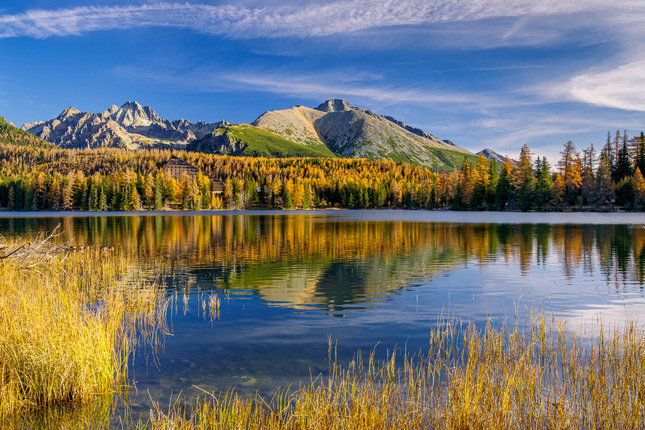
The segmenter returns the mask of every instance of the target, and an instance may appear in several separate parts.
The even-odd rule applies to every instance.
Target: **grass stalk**
[[[130,258],[117,252],[109,255],[98,249],[86,249],[82,252],[66,252],[58,245],[42,243],[38,251],[24,256],[25,250],[35,249],[33,241],[27,246],[21,241],[14,243],[3,241],[6,258],[0,260],[0,373],[0,419],[51,405],[89,404],[123,394],[128,386],[128,360],[131,356],[138,335],[149,341],[154,341],[160,328],[165,324],[165,309],[158,286],[140,283],[123,284],[125,278],[138,278],[132,272]],[[47,242],[51,237],[41,237]]]
[[[316,378],[293,392],[283,389],[269,402],[261,398],[243,399],[230,390],[218,397],[208,397],[189,407],[177,403],[165,412],[156,404],[149,426],[154,429],[455,429],[611,429],[642,428],[645,424],[645,333],[634,322],[621,329],[601,326],[598,334],[590,343],[578,332],[569,332],[564,324],[546,323],[544,316],[539,316],[526,328],[488,325],[479,329],[472,324],[448,321],[431,331],[428,353],[411,356],[405,352],[392,351],[384,362],[376,363],[374,351],[364,364],[360,354],[344,369],[330,362],[330,378]],[[330,340],[328,353],[331,360],[334,347]]]

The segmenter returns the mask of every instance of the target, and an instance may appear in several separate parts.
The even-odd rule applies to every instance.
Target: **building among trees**
[[[179,181],[186,177],[191,178],[196,177],[200,174],[200,169],[185,161],[175,156],[172,156],[163,168],[162,171],[165,175]],[[210,177],[211,183],[211,191],[215,194],[221,194],[224,190],[224,183],[211,177]]]

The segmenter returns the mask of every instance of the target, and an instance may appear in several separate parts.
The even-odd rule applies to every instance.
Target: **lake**
[[[136,256],[137,269],[162,282],[171,304],[168,333],[154,356],[142,349],[133,363],[131,373],[138,391],[131,397],[136,413],[150,409],[150,398],[165,404],[180,393],[187,402],[207,392],[219,392],[233,387],[243,396],[272,396],[279,386],[294,386],[328,370],[328,341],[338,346],[338,364],[345,365],[360,348],[365,355],[375,348],[377,358],[396,348],[417,353],[428,345],[428,333],[441,319],[456,318],[482,325],[489,319],[495,324],[529,318],[531,312],[545,312],[567,322],[571,328],[596,325],[601,318],[607,324],[620,324],[629,318],[641,321],[645,316],[645,214],[443,212],[389,211],[201,212],[186,214],[73,214],[0,214],[0,235],[27,237],[62,224],[62,241],[73,239],[72,244],[114,246]],[[219,315],[214,319],[204,310],[203,303],[216,295],[220,302]]]

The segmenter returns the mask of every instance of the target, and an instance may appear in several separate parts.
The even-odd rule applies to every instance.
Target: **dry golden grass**
[[[131,423],[135,428],[172,429],[501,429],[645,429],[645,331],[633,322],[621,328],[596,327],[592,338],[567,330],[566,326],[539,315],[526,325],[477,327],[454,320],[445,321],[430,333],[428,350],[422,355],[396,351],[379,364],[372,353],[365,361],[360,354],[342,370],[337,364],[330,341],[330,375],[315,377],[297,390],[281,389],[273,399],[242,399],[232,391],[203,399],[196,405],[176,404],[165,411],[156,405],[148,422]],[[11,254],[16,244],[2,242],[0,251],[0,280],[0,429],[7,422],[18,423],[18,427],[106,426],[114,396],[122,393],[128,384],[128,362],[137,338],[152,343],[165,323],[165,308],[159,288],[138,282],[139,276],[127,256],[93,249],[80,252],[53,252],[53,248],[31,246],[30,263]],[[219,299],[214,295],[200,297],[203,316],[218,319]],[[64,405],[58,408],[44,408],[50,405]],[[82,412],[68,414],[69,408]]]
[[[260,398],[250,400],[242,399],[230,391],[217,397],[208,397],[192,408],[177,404],[166,411],[156,407],[149,424],[154,429],[469,429],[634,429],[645,427],[645,336],[642,329],[632,324],[623,329],[610,330],[600,326],[599,334],[589,343],[578,334],[568,333],[563,324],[546,323],[542,316],[525,330],[503,327],[495,329],[490,324],[479,331],[473,325],[450,321],[431,333],[429,351],[424,357],[391,354],[386,362],[376,365],[373,353],[365,363],[359,356],[343,371],[334,364],[328,377],[320,377],[292,393],[282,390],[270,402]]]
[[[62,252],[52,257],[44,244],[46,259],[34,258],[26,265],[23,258],[5,258],[0,261],[0,372],[0,418],[41,407],[56,404],[85,404],[113,397],[127,387],[127,366],[138,332],[153,338],[165,321],[165,306],[161,300],[160,290],[153,285],[131,284],[125,285],[122,281],[125,276],[137,278],[136,273],[132,275],[131,263],[127,256],[103,252],[98,249],[88,249],[83,252]],[[6,251],[17,244],[3,242]]]

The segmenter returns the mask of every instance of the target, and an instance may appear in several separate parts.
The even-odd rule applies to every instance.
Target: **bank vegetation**
[[[0,208],[11,211],[118,211],[180,209],[184,210],[270,208],[292,209],[331,208],[381,208],[489,210],[645,210],[645,135],[632,137],[618,131],[614,137],[608,135],[606,143],[599,152],[591,145],[580,152],[570,140],[564,144],[560,158],[553,167],[545,157],[534,157],[527,144],[521,148],[517,162],[507,158],[502,164],[482,156],[473,164],[466,157],[460,167],[449,171],[434,171],[425,167],[385,160],[322,158],[261,158],[221,156],[180,151],[156,150],[131,151],[113,148],[78,150],[0,143]],[[176,177],[165,174],[163,169],[173,156],[196,168],[200,173]]]

